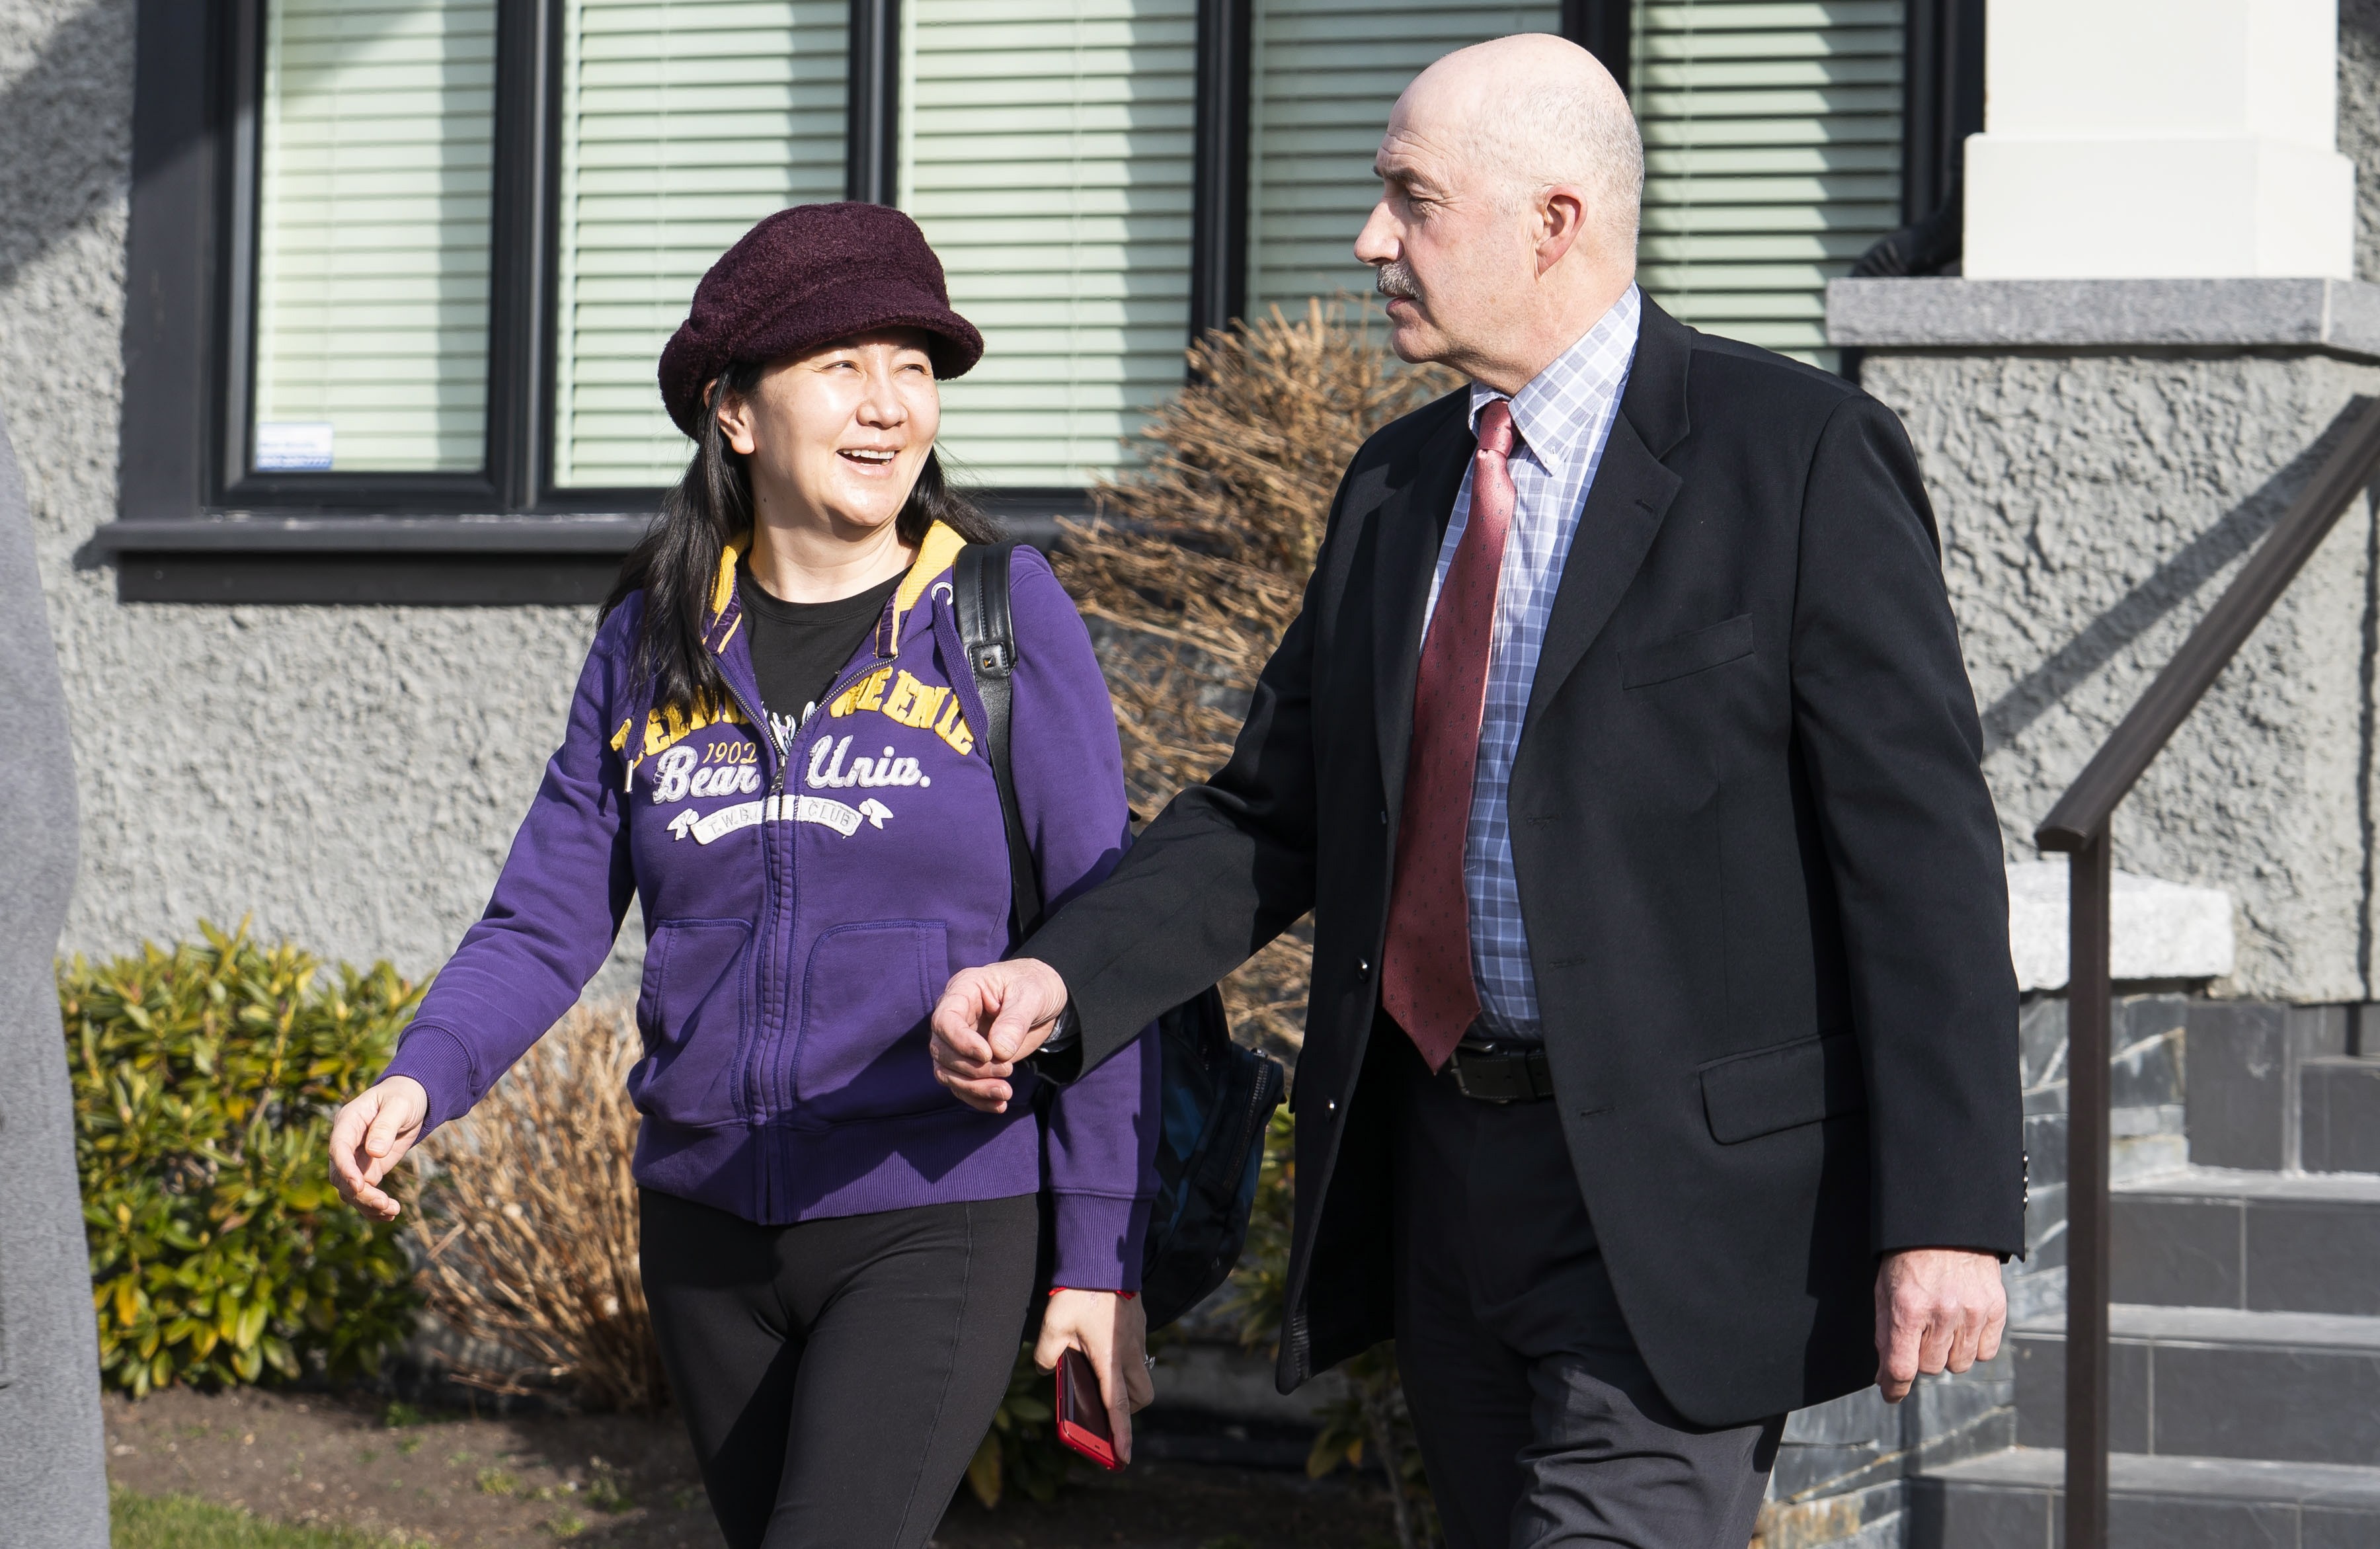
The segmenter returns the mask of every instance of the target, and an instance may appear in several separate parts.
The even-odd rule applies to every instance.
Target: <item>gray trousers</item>
[[[1432,1078],[1401,1031],[1384,1018],[1376,1033],[1404,1044],[1397,1167],[1395,1328],[1399,1365],[1449,1549],[1535,1549],[1589,1544],[1650,1549],[1743,1549],[1753,1531],[1784,1421],[1709,1432],[1689,1424],[1661,1397],[1624,1323],[1574,1176],[1554,1102],[1489,1105],[1460,1095],[1448,1077]]]

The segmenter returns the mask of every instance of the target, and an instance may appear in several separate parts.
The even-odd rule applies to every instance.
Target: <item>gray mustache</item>
[[[1419,299],[1419,287],[1409,267],[1400,260],[1378,265],[1376,270],[1375,288],[1378,294],[1390,298]]]

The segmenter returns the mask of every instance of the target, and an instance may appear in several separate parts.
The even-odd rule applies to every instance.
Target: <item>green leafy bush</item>
[[[409,1332],[419,1299],[395,1226],[370,1222],[339,1201],[328,1180],[327,1131],[337,1105],[369,1084],[384,1063],[421,993],[385,964],[324,973],[318,960],[286,944],[267,948],[201,923],[203,939],[92,966],[79,955],[60,968],[59,987],[73,1078],[78,1156],[105,1381],[136,1396],[176,1382],[220,1385],[295,1376],[312,1360],[333,1375],[365,1375]]]

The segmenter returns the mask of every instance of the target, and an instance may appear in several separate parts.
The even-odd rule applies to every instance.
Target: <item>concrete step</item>
[[[2380,1468],[2117,1454],[2110,1461],[2109,1549],[2369,1549],[2380,1541]],[[2058,1549],[2062,1542],[2062,1449],[2019,1447],[1927,1470],[1912,1480],[1906,1549]]]
[[[2367,1466],[2380,1464],[2380,1317],[2119,1304],[2110,1307],[2110,1445],[2115,1451],[2153,1456],[2239,1458]],[[2054,1447],[2064,1444],[2065,1336],[2061,1321],[2024,1325],[2012,1331],[2020,1447]]]
[[[2380,1173],[2380,1059],[2350,1056],[2325,1056],[2305,1059],[2300,1068],[2300,1119],[2301,1166],[2311,1173]]]
[[[2308,1175],[2192,1168],[2162,1177],[2124,1180],[2111,1189],[2111,1299],[2127,1303],[2380,1316],[2380,1176],[2344,1174]]]

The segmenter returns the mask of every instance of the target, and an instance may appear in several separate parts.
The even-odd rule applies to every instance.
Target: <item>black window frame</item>
[[[588,602],[604,595],[622,555],[650,523],[659,490],[552,487],[553,349],[562,11],[560,0],[498,0],[486,459],[477,474],[254,473],[250,462],[258,146],[264,0],[138,0],[118,517],[93,536],[91,554],[115,562],[119,598],[131,601],[524,604]],[[1246,292],[1251,0],[1197,0],[1190,339],[1241,315]],[[846,197],[890,202],[896,184],[899,0],[850,0]],[[983,504],[1029,540],[1050,541],[1056,515],[1087,513],[1084,490],[1036,488],[981,490]],[[1630,0],[1562,0],[1562,32],[1594,49],[1626,85]]]
[[[1962,191],[1964,141],[1984,129],[1985,0],[1909,0],[1905,27],[1902,220],[1910,224],[1949,211]]]
[[[655,490],[556,490],[550,487],[553,201],[557,99],[550,89],[562,13],[553,0],[498,0],[487,405],[482,466],[476,473],[256,473],[249,468],[263,0],[140,0],[136,15],[134,140],[127,261],[126,368],[118,518],[93,536],[94,552],[115,557],[123,600],[262,602],[578,603],[599,599],[653,512]]]
[[[491,281],[487,393],[481,468],[472,473],[338,472],[259,473],[252,470],[254,331],[258,278],[260,151],[257,127],[261,108],[264,0],[227,0],[219,6],[225,33],[218,117],[223,146],[216,208],[215,344],[208,488],[214,509],[254,512],[398,511],[427,515],[502,510],[601,510],[618,502],[601,499],[570,508],[540,499],[531,468],[540,457],[534,426],[522,416],[543,383],[534,354],[547,320],[539,314],[552,276],[541,272],[552,218],[539,219],[550,170],[544,162],[552,111],[540,112],[545,54],[540,40],[522,36],[541,6],[499,0],[490,244]]]

